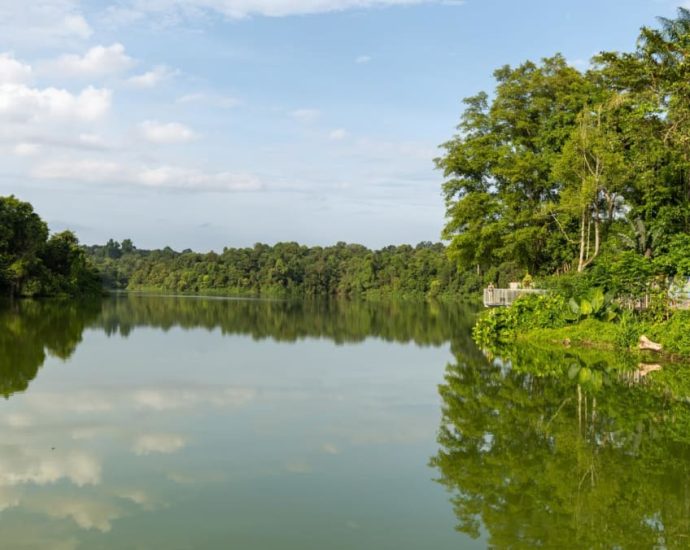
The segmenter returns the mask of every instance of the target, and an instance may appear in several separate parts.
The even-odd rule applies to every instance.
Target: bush
[[[480,345],[485,346],[495,340],[502,342],[512,339],[517,331],[524,331],[536,328],[559,327],[564,326],[567,321],[568,307],[562,295],[552,294],[541,295],[530,294],[518,298],[509,308],[494,308],[487,311],[479,317],[473,331],[474,338]]]

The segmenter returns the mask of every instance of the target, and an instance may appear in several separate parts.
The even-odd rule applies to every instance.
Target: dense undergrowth
[[[640,337],[644,335],[663,346],[663,352],[690,356],[690,311],[670,309],[667,304],[661,305],[653,303],[649,309],[642,311],[621,307],[617,302],[606,298],[601,291],[593,291],[594,304],[585,298],[578,303],[573,297],[568,300],[561,294],[527,295],[519,298],[510,307],[490,309],[480,315],[473,330],[473,337],[481,347],[489,349],[499,348],[515,342],[527,342],[535,344],[560,344],[568,346],[583,346],[604,349],[635,349]]]

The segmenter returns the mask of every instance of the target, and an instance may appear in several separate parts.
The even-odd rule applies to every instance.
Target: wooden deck
[[[509,306],[519,297],[528,294],[545,294],[547,291],[543,289],[524,289],[486,288],[484,289],[483,302],[485,307],[494,307]]]

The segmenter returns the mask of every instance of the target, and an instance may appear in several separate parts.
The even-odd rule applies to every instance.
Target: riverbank
[[[690,311],[676,310],[637,312],[602,307],[586,315],[575,313],[562,297],[555,295],[545,296],[527,296],[518,300],[510,307],[489,309],[479,315],[473,330],[473,338],[483,348],[487,349],[512,343],[525,343],[537,345],[553,345],[567,347],[592,348],[602,350],[637,351],[640,337],[645,336],[649,339],[660,344],[662,348],[659,355],[671,358],[690,358]]]

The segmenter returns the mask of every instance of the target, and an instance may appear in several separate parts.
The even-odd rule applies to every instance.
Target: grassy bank
[[[526,296],[519,299],[510,307],[487,310],[480,315],[473,330],[474,339],[481,346],[488,349],[517,342],[539,345],[557,345],[605,350],[636,350],[640,337],[644,336],[663,345],[663,354],[690,357],[690,311],[675,311],[657,306],[643,312],[636,312],[620,308],[602,299],[594,299],[594,307],[581,308],[576,304],[569,303],[560,295]]]

